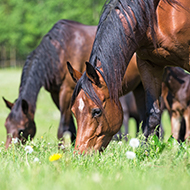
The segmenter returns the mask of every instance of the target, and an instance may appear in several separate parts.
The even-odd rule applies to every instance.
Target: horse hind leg
[[[142,126],[145,137],[148,138],[148,136],[152,134],[155,134],[159,135],[159,128],[161,120],[161,114],[159,98],[161,94],[161,86],[163,70],[163,67],[154,65],[152,63],[145,61],[141,60],[137,57],[137,62],[143,85],[145,90],[146,110],[146,119]]]

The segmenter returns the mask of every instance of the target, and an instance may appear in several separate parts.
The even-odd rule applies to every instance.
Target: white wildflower
[[[61,150],[64,150],[65,148],[66,147],[62,144],[60,147]]]
[[[132,138],[129,143],[130,146],[134,148],[137,148],[139,145],[140,144],[138,139],[136,138]]]
[[[15,137],[17,138],[12,138],[12,143],[16,144],[17,143],[19,142],[19,138]]]
[[[33,161],[34,162],[39,162],[39,158],[35,157]]]
[[[122,141],[120,141],[119,140],[118,145],[122,145]]]
[[[131,151],[127,151],[126,154],[127,158],[129,159],[133,159],[137,156],[136,155],[135,153]]]
[[[25,149],[26,152],[30,154],[33,152],[33,148],[30,146],[26,146]]]
[[[2,141],[2,144],[4,144],[4,141]]]

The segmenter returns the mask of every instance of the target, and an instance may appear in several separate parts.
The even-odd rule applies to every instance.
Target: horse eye
[[[102,112],[100,108],[95,108],[93,109],[92,110],[92,117],[97,117],[101,116]]]

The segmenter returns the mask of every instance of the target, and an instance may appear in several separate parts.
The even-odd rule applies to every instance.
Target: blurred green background
[[[0,67],[3,67],[19,65],[23,65],[23,61],[30,52],[37,47],[40,42],[42,38],[52,27],[58,20],[63,19],[67,19],[77,21],[89,25],[97,25],[99,20],[100,14],[103,6],[106,0],[31,0],[0,0],[0,53]]]

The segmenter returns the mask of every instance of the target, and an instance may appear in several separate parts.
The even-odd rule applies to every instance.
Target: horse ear
[[[7,100],[3,97],[2,98],[4,101],[7,107],[7,108],[12,109],[12,108],[14,105],[14,103],[12,103]]]
[[[98,86],[100,85],[100,82],[99,77],[94,67],[88,62],[86,62],[86,74],[89,79],[95,84]]]
[[[73,78],[74,82],[77,82],[80,78],[82,75],[82,73],[74,69],[68,61],[67,63],[67,67],[72,78]]]
[[[28,111],[29,107],[28,104],[26,100],[22,99],[22,110],[25,115],[29,114],[28,113]]]

